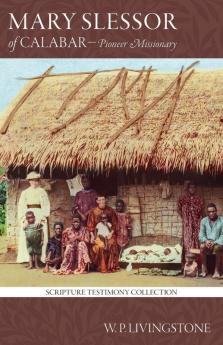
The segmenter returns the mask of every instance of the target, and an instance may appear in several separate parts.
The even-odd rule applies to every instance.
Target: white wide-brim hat
[[[34,171],[32,172],[31,172],[27,175],[26,179],[29,180],[40,179],[41,177],[42,176],[38,173]]]

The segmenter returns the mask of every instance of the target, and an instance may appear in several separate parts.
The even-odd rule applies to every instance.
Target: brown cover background
[[[222,18],[223,0],[218,0],[162,0],[87,0],[83,1],[67,0],[60,1],[42,0],[0,0],[0,57],[30,57],[34,58],[45,57],[166,57],[223,57],[223,22]],[[1,318],[0,327],[0,344],[9,345],[49,345],[72,345],[76,344],[83,345],[99,344],[108,345],[154,344],[159,345],[165,344],[216,345],[223,345],[223,298],[125,298],[0,298],[0,305]],[[136,37],[151,40],[172,40],[180,42],[177,48],[172,54],[164,50],[136,49],[98,49],[93,44],[83,50],[53,49],[41,49],[17,50],[14,54],[9,53],[7,46],[9,40],[18,35],[24,35],[28,32],[13,32],[7,29],[8,25],[8,12],[15,12],[19,14],[26,12],[37,13],[56,12],[95,12],[112,11],[127,12],[174,12],[177,20],[178,31],[165,32],[161,31],[150,33],[146,32],[118,31],[102,32],[94,30],[83,33],[90,40],[96,40],[102,37],[113,40],[131,40]],[[183,334],[168,335],[140,334],[106,334],[103,322],[171,322],[212,322],[212,334],[188,335]],[[74,36],[83,35],[80,29],[73,32]],[[41,36],[43,32],[35,32],[31,35]],[[65,35],[60,30],[59,35]],[[58,35],[55,31],[54,36]]]
[[[167,344],[174,345],[178,344],[203,345],[222,345],[223,341],[222,331],[223,327],[223,299],[211,298],[195,298],[92,298],[2,298],[0,301],[1,321],[0,326],[0,343],[6,345],[50,345],[48,344],[57,345],[114,345],[160,345]],[[104,327],[103,322],[141,322],[212,322],[212,333],[208,334],[193,334],[189,335],[181,334],[166,335],[152,334],[106,334]]]
[[[186,0],[182,1],[176,0],[83,0],[65,0],[61,1],[45,0],[0,0],[0,16],[1,20],[0,29],[0,57],[113,57],[211,57],[223,57],[223,51],[222,39],[223,35],[223,22],[222,18],[223,0]],[[52,36],[52,32],[41,30],[37,33],[36,30],[8,30],[9,22],[8,12],[16,13],[18,17],[26,12],[30,13],[32,18],[39,12],[44,18],[48,12],[76,12],[80,13],[87,12],[140,12],[144,13],[155,12],[159,13],[166,12],[174,12],[176,19],[176,24],[179,30],[166,30],[152,31],[148,30],[134,31],[109,30],[105,31],[94,30],[88,31],[81,31],[79,21],[77,21],[72,31],[74,36],[84,36],[90,41],[94,41],[100,38],[105,38],[109,40],[128,41],[137,38],[152,40],[177,41],[178,45],[175,51],[171,53],[167,50],[163,49],[148,49],[144,48],[133,49],[129,48],[121,49],[101,49],[96,46],[91,44],[85,49],[18,49],[14,53],[10,53],[7,47],[9,40],[18,35],[23,36]],[[55,36],[72,35],[69,31],[65,32],[56,30],[53,34]]]

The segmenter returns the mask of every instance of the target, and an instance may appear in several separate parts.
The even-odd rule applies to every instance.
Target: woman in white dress
[[[50,204],[49,199],[47,193],[44,189],[40,187],[40,173],[32,172],[28,174],[26,179],[29,181],[30,187],[29,187],[21,193],[20,199],[18,205],[18,218],[20,226],[19,235],[18,248],[17,263],[28,262],[29,260],[29,255],[27,250],[25,233],[23,229],[23,224],[25,220],[25,215],[28,210],[33,211],[35,215],[37,223],[42,222],[43,224],[44,239],[43,243],[41,261],[45,263],[46,247],[48,240],[48,225],[47,218],[50,214]]]

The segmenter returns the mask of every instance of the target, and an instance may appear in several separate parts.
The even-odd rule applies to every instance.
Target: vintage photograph
[[[223,286],[223,144],[221,139],[223,124],[223,59],[102,59],[1,59],[0,115],[0,258],[1,286],[202,286]]]

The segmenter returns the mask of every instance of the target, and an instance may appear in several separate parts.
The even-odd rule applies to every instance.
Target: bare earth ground
[[[16,258],[15,253],[6,253],[7,247],[7,240],[6,236],[0,236],[0,286],[3,287],[50,287],[90,287],[88,286],[97,287],[131,287],[135,286],[146,287],[193,287],[198,286],[209,287],[216,286],[223,287],[223,280],[215,280],[210,277],[206,278],[183,278],[182,276],[170,277],[145,275],[137,274],[137,271],[128,272],[125,270],[110,274],[105,274],[94,272],[82,275],[58,276],[50,274],[43,274],[42,269],[38,270],[34,269],[30,270],[25,269],[26,264],[18,264],[14,263]]]
[[[55,276],[50,273],[45,274],[40,270],[32,269],[34,270],[27,270],[24,264],[0,264],[0,286],[8,287],[12,286],[21,287],[81,287],[97,287],[131,287],[135,286],[146,287],[193,287],[197,286],[202,287],[223,286],[223,280],[215,280],[210,277],[206,278],[183,278],[182,276],[172,277],[141,275],[136,274],[136,271],[126,272],[128,271],[122,270],[112,274],[92,273],[81,275],[59,276]]]

